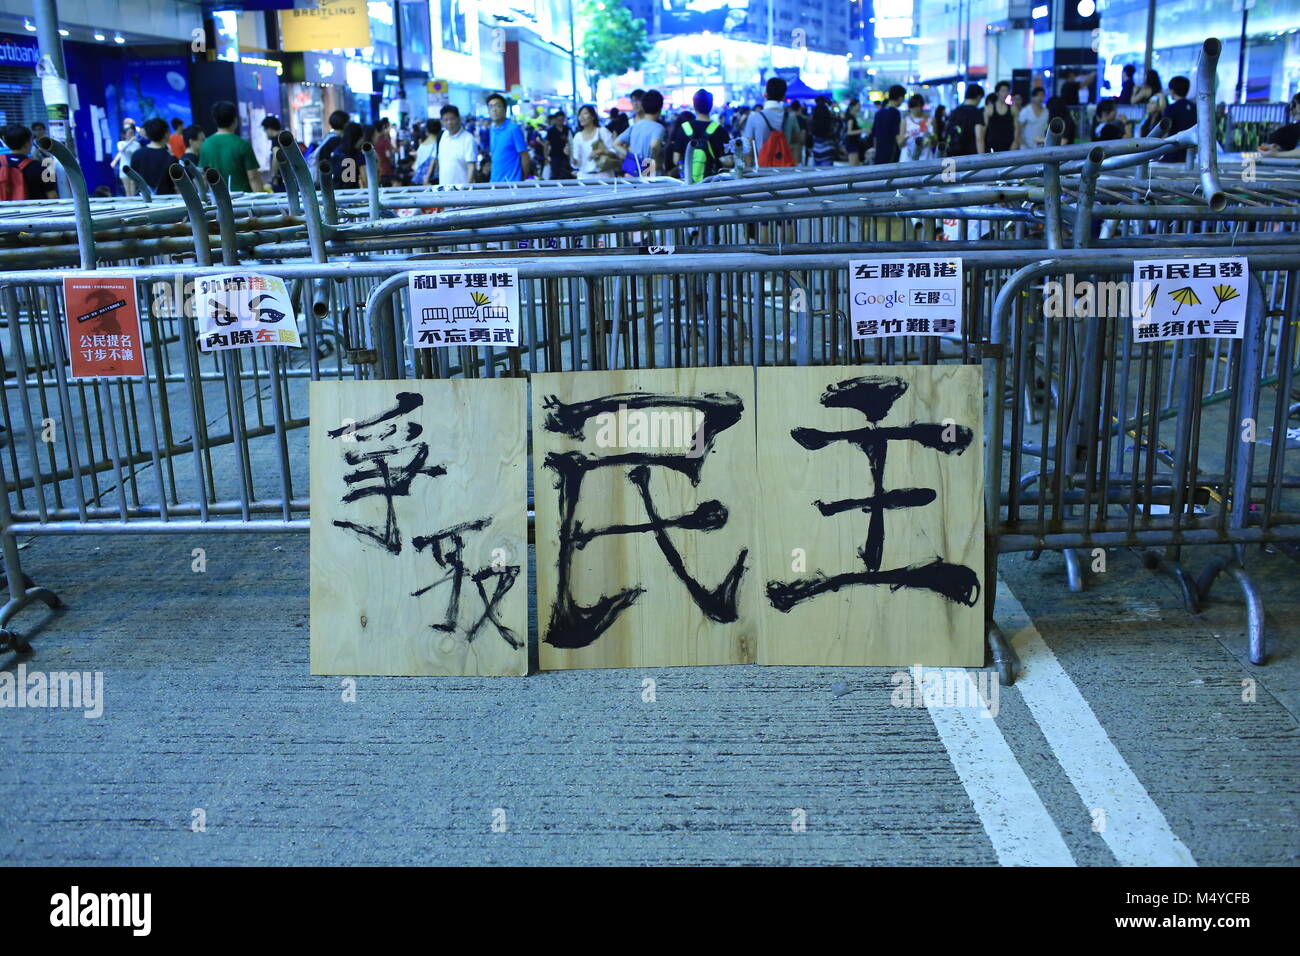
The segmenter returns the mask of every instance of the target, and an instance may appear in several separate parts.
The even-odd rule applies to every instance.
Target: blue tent
[[[812,100],[818,97],[825,97],[830,98],[831,94],[826,90],[815,90],[805,84],[799,76],[795,76],[792,80],[788,81],[786,97],[793,100]]]

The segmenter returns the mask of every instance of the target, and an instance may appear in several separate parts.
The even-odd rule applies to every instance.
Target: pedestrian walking
[[[855,97],[847,102],[845,110],[845,149],[850,165],[858,165],[862,163],[866,148],[866,135],[867,131],[862,121],[860,100]]]
[[[181,119],[174,117],[171,121],[171,131],[168,142],[169,149],[175,159],[179,160],[185,151],[185,147],[183,137],[183,123]]]
[[[1169,102],[1165,110],[1165,117],[1170,121],[1167,135],[1172,136],[1178,133],[1195,127],[1197,120],[1196,105],[1189,99],[1190,81],[1185,75],[1172,77],[1168,84]],[[1181,164],[1186,161],[1187,149],[1178,149],[1161,157],[1160,162],[1177,163]]]
[[[619,157],[613,146],[613,136],[609,128],[600,126],[598,114],[594,106],[584,105],[578,112],[578,131],[571,141],[571,160],[579,177],[600,176],[613,176],[619,166]]]
[[[420,127],[421,138],[415,156],[412,183],[418,186],[429,185],[434,181],[439,141],[442,131],[440,121],[429,118]]]
[[[652,89],[643,94],[640,100],[641,116],[614,140],[615,146],[623,160],[622,168],[625,174],[632,176],[661,174],[663,167],[661,152],[665,138],[665,131],[659,119],[663,106],[663,96],[658,90]]]
[[[176,161],[169,148],[167,123],[159,117],[153,117],[143,124],[144,133],[147,139],[147,144],[132,153],[129,165],[147,184],[154,194],[175,194],[175,185],[169,176],[169,169]]]
[[[873,165],[881,165],[899,162],[900,150],[900,137],[902,130],[901,106],[907,94],[905,88],[899,85],[894,85],[888,91],[885,105],[878,110],[874,119],[872,129],[872,138],[874,146]]]
[[[489,182],[519,182],[531,175],[531,159],[523,131],[517,123],[507,117],[507,103],[504,96],[495,92],[486,99],[491,122],[489,134],[490,173]]]
[[[977,154],[985,152],[985,112],[981,104],[984,97],[984,88],[978,84],[970,84],[967,88],[965,102],[954,109],[946,124],[945,135],[945,152],[947,156],[953,157]]]
[[[1019,134],[1017,110],[1009,103],[1010,85],[1006,80],[996,82],[994,93],[987,98],[984,109],[984,136],[985,152],[1006,152],[1018,147]]]
[[[1029,102],[1020,112],[1018,118],[1020,130],[1019,143],[1021,149],[1034,149],[1044,145],[1050,116],[1045,104],[1045,90],[1041,87],[1036,87],[1031,91]]]
[[[784,104],[788,83],[779,76],[768,78],[765,87],[765,99],[761,108],[750,113],[742,135],[750,144],[758,165],[762,167],[786,167],[794,165],[794,147],[799,135],[799,126],[793,115],[789,113]]]
[[[835,117],[826,99],[819,97],[814,108],[810,125],[812,148],[812,159],[814,167],[832,167],[838,150]]]
[[[200,153],[202,145],[206,137],[206,131],[199,124],[191,124],[182,131],[185,146],[185,150],[180,158],[182,162],[197,168],[200,164]]]
[[[129,197],[136,195],[136,184],[126,175],[122,167],[130,165],[131,156],[142,145],[138,133],[134,119],[127,117],[122,120],[121,136],[116,145],[116,153],[110,163],[111,168],[114,168],[123,186],[124,194]]]
[[[443,186],[468,184],[476,182],[480,152],[478,139],[472,132],[462,126],[460,112],[456,106],[447,104],[439,111],[442,130],[435,159],[438,184]]]
[[[571,156],[571,147],[572,133],[567,124],[567,116],[563,110],[557,110],[548,117],[549,127],[546,131],[544,139],[548,163],[545,178],[553,180],[568,180],[574,178]]]
[[[337,144],[330,150],[329,159],[331,174],[331,181],[335,189],[366,188],[369,183],[362,145],[365,141],[366,129],[359,123],[349,122],[339,134]]]
[[[934,155],[932,133],[930,120],[925,111],[926,99],[920,94],[913,94],[908,100],[908,109],[902,120],[902,128],[899,133],[900,151],[899,161],[906,162],[931,159]]]
[[[732,164],[733,158],[727,154],[730,138],[724,126],[712,118],[713,96],[708,90],[698,89],[693,96],[694,115],[689,114],[679,125],[671,145],[676,167],[683,170],[683,178],[689,183],[699,182],[708,177],[718,174],[724,167]]]
[[[263,183],[259,169],[259,164],[250,144],[239,133],[239,119],[236,105],[228,101],[219,101],[212,107],[212,116],[218,132],[206,138],[200,150],[200,165],[215,169],[227,184],[231,192],[269,192],[271,188]]]
[[[391,120],[381,117],[375,124],[372,142],[375,151],[380,182],[380,186],[392,186],[396,174],[395,149],[391,131]]]

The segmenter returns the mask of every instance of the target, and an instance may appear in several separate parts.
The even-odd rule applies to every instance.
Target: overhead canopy
[[[830,90],[814,90],[802,81],[801,77],[797,76],[788,82],[786,95],[788,99],[805,100],[810,100],[820,97],[830,97]]]

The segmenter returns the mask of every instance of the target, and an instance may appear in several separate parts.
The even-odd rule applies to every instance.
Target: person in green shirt
[[[271,189],[265,185],[260,175],[259,166],[251,145],[238,134],[239,121],[237,107],[229,101],[221,101],[213,105],[213,118],[218,128],[217,133],[205,139],[200,150],[199,165],[216,169],[228,186],[231,192],[267,192]]]

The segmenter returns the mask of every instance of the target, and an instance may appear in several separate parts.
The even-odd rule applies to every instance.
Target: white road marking
[[[1122,866],[1197,866],[1195,859],[1177,835],[1109,737],[1084,697],[1065,671],[1010,588],[999,577],[996,616],[1003,631],[1013,643],[1024,668],[1015,686],[1043,733],[1056,758],[1091,813],[1104,812],[1099,834]]]
[[[1061,834],[994,720],[985,716],[982,708],[939,705],[928,708],[940,738],[994,848],[999,864],[1009,866],[1072,866],[1076,864]],[[968,670],[927,668],[926,673],[948,675],[954,673],[971,682],[968,700],[976,700],[973,676]],[[917,669],[912,668],[912,681],[921,679]]]

